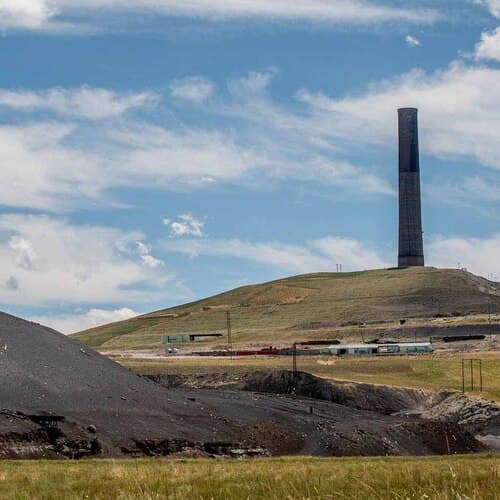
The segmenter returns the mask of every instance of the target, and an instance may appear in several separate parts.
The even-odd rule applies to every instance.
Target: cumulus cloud
[[[124,306],[123,308],[111,310],[95,308],[90,309],[85,312],[78,312],[62,314],[48,314],[29,317],[29,320],[48,326],[64,334],[69,334],[96,327],[106,324],[126,320],[141,314]]]
[[[200,220],[189,214],[181,214],[175,220],[171,220],[166,218],[162,221],[166,226],[170,227],[170,232],[172,236],[180,237],[185,236],[192,236],[199,237],[203,236],[203,232],[204,222]]]
[[[74,125],[52,122],[40,122],[24,125],[0,125],[0,148],[2,152],[0,175],[0,197],[2,205],[16,207],[27,207],[57,211],[65,209],[69,204],[77,205],[97,200],[107,184],[106,171],[100,168],[101,162],[91,152],[71,147],[66,142],[76,130]]]
[[[367,245],[353,239],[334,237],[328,237],[308,242],[303,245],[288,244],[279,242],[250,242],[237,239],[221,240],[171,240],[164,242],[164,248],[168,251],[181,253],[190,256],[234,257],[264,264],[290,272],[303,273],[322,271],[331,271],[336,268],[336,264],[342,264],[345,271],[385,267],[391,265],[378,255],[376,251]]]
[[[163,261],[154,257],[151,253],[151,247],[147,245],[140,241],[136,242],[138,252],[140,255],[143,264],[149,268],[154,269],[159,267],[163,265]]]
[[[60,114],[96,120],[120,116],[131,109],[156,104],[158,96],[150,92],[120,94],[106,89],[83,86],[77,89],[54,88],[43,91],[16,91],[0,89],[0,107],[29,112],[40,110],[47,110]]]
[[[55,122],[40,122],[27,124],[0,126],[0,148],[2,155],[0,174],[0,197],[2,205],[61,211],[77,206],[108,203],[106,191],[113,187],[139,186],[160,189],[170,189],[180,185],[189,186],[207,185],[207,178],[214,182],[225,182],[239,178],[247,171],[259,164],[258,153],[237,144],[221,132],[196,130],[173,131],[158,127],[136,123],[86,127],[81,125]]]
[[[37,259],[37,255],[33,247],[33,244],[28,240],[19,236],[13,236],[9,239],[8,244],[9,248],[13,250],[16,254],[15,261],[16,265],[26,270],[32,269],[33,263]]]
[[[336,264],[342,264],[344,271],[387,268],[393,266],[393,261],[370,244],[353,239],[332,236],[309,241],[301,245],[278,242],[253,242],[236,239],[203,239],[165,240],[162,245],[166,251],[180,253],[193,258],[201,256],[243,259],[293,273],[326,272],[336,270]],[[425,241],[426,265],[444,268],[456,268],[458,263],[473,273],[484,276],[500,275],[500,235],[496,234],[489,237],[481,238],[450,237],[431,235]]]
[[[272,81],[279,72],[275,68],[271,68],[261,71],[251,71],[246,76],[239,78],[230,80],[228,83],[228,89],[233,97],[247,99],[264,94]]]
[[[397,118],[395,110],[400,107],[410,106],[419,108],[423,151],[438,157],[471,158],[486,166],[500,168],[500,153],[497,146],[500,139],[500,88],[497,84],[500,78],[500,70],[483,66],[472,66],[459,62],[454,62],[448,68],[432,73],[416,70],[390,80],[371,85],[366,91],[357,95],[335,99],[322,94],[303,90],[298,95],[299,99],[308,105],[315,120],[332,134],[344,140],[387,147],[394,139]]]
[[[500,0],[473,0],[474,3],[479,4],[484,6],[489,10],[492,15],[496,17],[500,17]]]
[[[409,35],[407,35],[405,39],[407,45],[411,47],[416,47],[421,45],[421,44],[420,40],[413,36]]]
[[[276,70],[255,71],[228,82],[229,95],[215,103],[206,103],[199,111],[213,126],[205,128],[182,125],[177,117],[169,124],[158,126],[133,117],[90,122],[73,121],[30,122],[13,126],[0,126],[0,146],[3,164],[0,173],[0,197],[4,205],[61,211],[82,204],[110,203],[107,194],[112,188],[139,186],[152,189],[200,188],[221,183],[253,186],[290,179],[336,186],[350,192],[393,196],[394,188],[388,179],[386,166],[352,160],[362,148],[373,151],[393,148],[397,128],[395,108],[411,105],[420,108],[422,151],[437,157],[473,159],[483,165],[500,169],[500,153],[497,147],[500,137],[500,91],[497,83],[500,78],[500,69],[454,61],[448,68],[430,73],[416,70],[389,80],[375,83],[357,94],[334,98],[320,92],[303,89],[296,94],[296,103],[286,106],[272,99],[270,89]]]
[[[53,16],[57,15],[57,10],[53,4],[47,0],[0,0],[0,25],[4,27],[17,27],[34,29],[39,28],[49,20]]]
[[[150,255],[139,252],[135,243],[143,240],[140,233],[123,231],[107,227],[73,225],[63,219],[40,216],[11,214],[0,216],[0,300],[3,304],[20,305],[44,305],[54,303],[61,304],[139,302],[163,295],[161,290],[168,281],[171,288],[175,288],[173,277],[164,272],[160,273],[152,266],[144,265],[142,257]]]
[[[477,59],[481,59],[490,60],[500,61],[500,28],[498,28],[493,31],[482,33],[480,42],[475,46],[475,55]]]
[[[215,87],[212,81],[206,78],[198,76],[199,77],[191,77],[174,81],[170,86],[170,95],[174,98],[193,102],[198,104],[203,102],[210,98],[213,95]]]
[[[458,263],[463,267],[476,274],[487,276],[495,275],[500,276],[500,234],[495,234],[488,237],[481,238],[448,237],[440,236],[431,238],[427,246],[427,260],[430,265],[447,268],[456,268]]]
[[[393,22],[417,23],[430,23],[436,20],[438,16],[435,10],[391,7],[369,0],[298,0],[292,2],[285,0],[233,0],[229,2],[225,0],[51,0],[0,0],[0,22],[3,27],[14,27],[28,29],[41,29],[66,17],[81,19],[90,15],[105,17],[111,13],[134,13],[153,14],[165,16],[180,16],[218,20],[245,18],[251,18],[267,20],[302,21],[333,24],[342,23],[359,24]]]

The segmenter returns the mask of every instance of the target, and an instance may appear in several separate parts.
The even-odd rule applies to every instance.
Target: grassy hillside
[[[258,285],[246,286],[195,302],[151,313],[132,319],[95,328],[75,334],[75,338],[95,348],[103,349],[148,348],[160,347],[162,335],[191,332],[224,332],[226,327],[226,311],[231,310],[234,341],[247,342],[258,340],[270,342],[304,336],[309,331],[321,328],[353,328],[359,323],[393,323],[401,318],[422,318],[487,313],[489,300],[494,311],[500,310],[500,288],[498,284],[463,271],[428,268],[410,268],[368,271],[353,273],[321,273],[297,276]]]
[[[211,459],[185,460],[123,460],[119,461],[87,460],[79,462],[33,461],[1,462],[0,496],[4,499],[42,499],[67,500],[87,498],[96,499],[234,499],[339,499],[433,499],[440,500],[463,499],[499,499],[500,481],[500,462],[497,456],[448,456],[426,458],[354,458],[328,459],[299,457],[244,460],[215,460]]]

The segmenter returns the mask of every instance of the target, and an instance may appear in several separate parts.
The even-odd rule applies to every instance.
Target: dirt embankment
[[[301,372],[293,373],[289,371],[267,371],[238,374],[163,375],[147,377],[166,387],[186,387],[198,389],[225,389],[276,394],[292,394],[296,396],[328,401],[358,410],[369,411],[384,415],[421,417],[422,419],[453,423],[474,434],[500,436],[500,404],[480,398],[473,398],[455,391],[433,391],[321,379],[310,374]]]

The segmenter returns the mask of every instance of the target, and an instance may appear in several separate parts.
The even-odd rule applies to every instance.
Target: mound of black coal
[[[34,422],[43,427],[54,426],[62,429],[72,437],[75,431],[85,429],[102,443],[102,454],[109,455],[117,454],[134,439],[165,438],[187,439],[203,442],[213,440],[214,427],[218,428],[218,420],[187,405],[184,393],[170,393],[152,382],[140,377],[105,357],[53,330],[0,312],[0,408],[24,418],[16,423],[24,425],[31,433]],[[42,415],[64,416],[64,422],[48,419],[35,418]],[[2,426],[0,419],[0,431],[11,432],[9,427]],[[221,432],[227,431],[222,421]]]
[[[403,454],[423,454],[477,451],[482,446],[471,437],[464,436],[460,428],[438,423],[433,424],[433,440],[427,439],[427,424],[417,418],[391,415],[351,407],[338,401],[324,401],[288,394],[258,394],[254,392],[184,388],[166,388],[159,384],[136,375],[97,353],[48,328],[0,313],[0,457],[68,457],[137,455],[166,456],[251,456],[265,454],[358,455]],[[453,448],[443,447],[448,442],[456,443]]]

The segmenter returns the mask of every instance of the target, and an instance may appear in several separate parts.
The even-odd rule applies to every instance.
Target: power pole
[[[358,322],[358,326],[360,334],[362,341],[363,345],[365,342],[365,341],[362,328],[363,328],[362,323],[363,322]]]
[[[231,328],[231,313],[229,309],[226,313],[227,327],[227,331],[228,343],[230,347],[230,352],[231,358],[232,360],[233,353],[232,344],[232,340],[231,333],[232,335]]]
[[[465,393],[465,367],[464,365],[465,361],[466,360],[462,359],[462,392]]]

